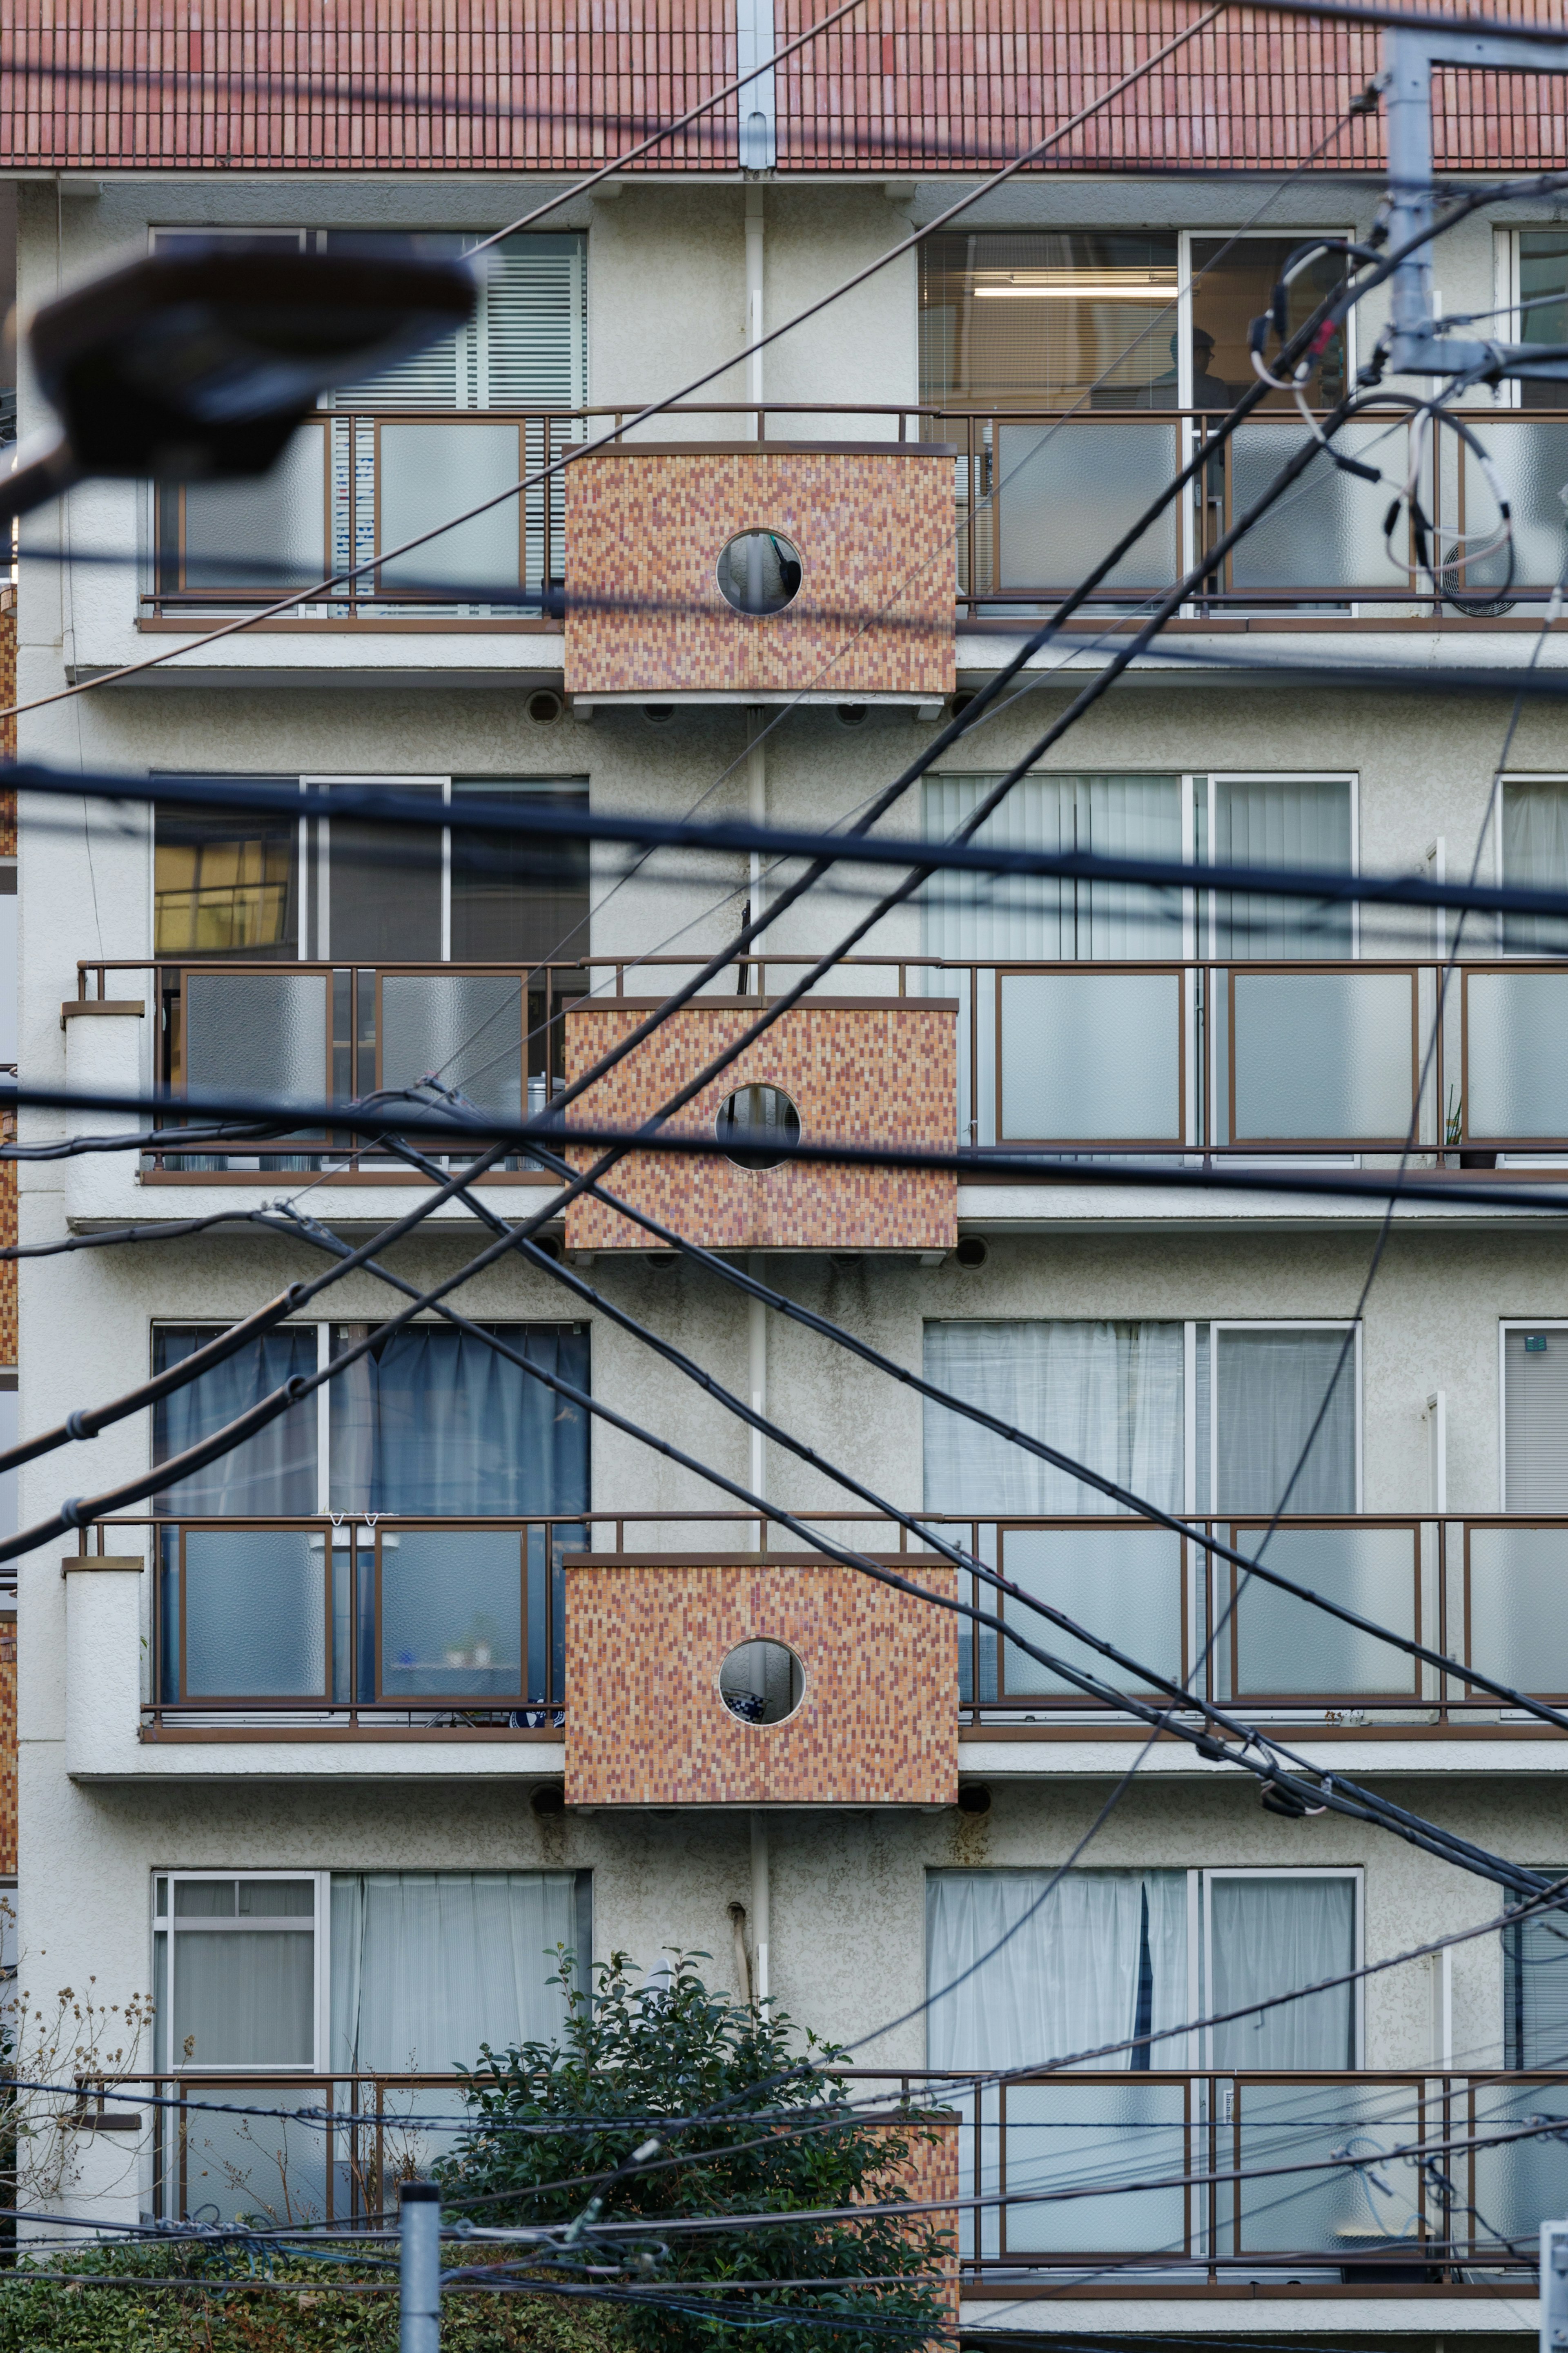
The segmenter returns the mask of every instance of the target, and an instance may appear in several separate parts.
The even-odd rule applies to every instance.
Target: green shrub
[[[566,2222],[584,2211],[596,2178],[623,2167],[651,2133],[665,2142],[661,2158],[605,2187],[605,2218],[647,2221],[646,2245],[658,2252],[652,2279],[627,2283],[646,2301],[616,2306],[617,2323],[637,2346],[704,2353],[749,2339],[783,2353],[869,2353],[927,2343],[949,2317],[934,2274],[951,2250],[942,2232],[898,2215],[659,2233],[677,2219],[842,2208],[899,2192],[892,2177],[916,2140],[933,2137],[918,2117],[891,2129],[859,2118],[843,2078],[826,2072],[844,2053],[806,2035],[804,2064],[790,2020],[765,2005],[757,2012],[710,1996],[689,1957],[680,1957],[665,1988],[634,1987],[625,1955],[601,1966],[595,1992],[578,1986],[563,1956],[567,2014],[563,2042],[485,2052],[465,2093],[476,2122],[438,2171],[448,2212],[467,2211],[476,2221]],[[707,2306],[721,2300],[751,2327],[704,2318]],[[825,2330],[805,2316],[831,2314],[839,2325]],[[660,2118],[708,2118],[661,2128]]]

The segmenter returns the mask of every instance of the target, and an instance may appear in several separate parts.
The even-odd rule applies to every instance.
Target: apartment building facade
[[[1563,1747],[1466,1671],[1553,1701],[1568,1694],[1568,1277],[1559,1219],[1532,1203],[1568,1152],[1558,942],[1549,928],[1210,892],[946,878],[888,918],[688,1113],[735,1150],[714,1162],[632,1159],[622,1201],[974,1406],[1428,1645],[1450,1672],[1237,1575],[586,1199],[211,1469],[19,1563],[23,1976],[152,2000],[136,2066],[198,2094],[290,2086],[345,2114],[287,2137],[294,2194],[342,2212],[368,2180],[354,2109],[402,2100],[415,2117],[481,2042],[548,2032],[560,2015],[549,1954],[709,1957],[861,2065],[934,2080],[1020,2068],[1184,2027],[1493,1918],[1501,1894],[1426,1852],[1331,1811],[1294,1819],[1233,1766],[1095,1704],[1016,1644],[874,1584],[714,1488],[705,1463],[810,1527],[992,1609],[987,1590],[833,1482],[834,1463],[1095,1633],[1349,1777],[1517,1863],[1568,1858]],[[23,526],[17,631],[24,756],[170,780],[150,807],[23,802],[19,859],[23,1073],[86,1091],[354,1095],[435,1076],[483,1111],[538,1111],[735,933],[795,870],[496,849],[476,812],[562,803],[843,827],[933,739],[1212,437],[1250,379],[1247,324],[1316,237],[1365,239],[1381,196],[1376,117],[1343,112],[1377,66],[1370,35],[1308,34],[1245,84],[1237,34],[1205,36],[1038,167],[925,238],[752,360],[547,483],[253,627],[205,644],[216,626],[430,532],[771,331],[929,223],[1185,19],[1131,6],[1094,37],[1067,9],[984,49],[934,35],[923,82],[900,19],[876,79],[854,23],[734,109],[502,242],[472,322],[447,345],[336,394],[255,489],[90,484]],[[1389,2147],[1468,2141],[1561,2101],[1563,1967],[1542,1927],[1121,2052],[1048,2082],[952,2095],[962,2172],[963,2315],[1042,2337],[1089,2331],[1431,2344],[1534,2327],[1532,2232],[1568,2199],[1554,2142],[1235,2179]],[[1289,502],[1214,567],[1149,654],[1017,785],[987,836],[1194,861],[1568,881],[1568,755],[1558,703],[1525,698],[1507,728],[1563,567],[1561,388],[1544,381],[1464,404],[1514,508],[1513,572],[1479,550],[1494,509],[1451,433],[1424,459],[1438,575],[1423,574],[1390,488],[1417,456],[1406,409],[1347,427],[1379,485],[1318,463]],[[16,185],[21,317],[97,270],[196,240],[462,252],[614,153],[527,59],[466,115],[16,102],[4,168]],[[248,1147],[137,1148],[23,1165],[25,1240],[140,1228],[147,1245],[27,1262],[19,1286],[26,1433],[174,1364],[327,1259],[290,1215],[356,1245],[416,1206],[431,1182],[382,1148],[308,1126]],[[894,835],[950,833],[1311,429],[1270,398],[887,821]],[[82,1445],[28,1465],[20,1525],[132,1477],[345,1351],[402,1303],[363,1268],[215,1372]],[[273,2143],[205,2116],[183,2133],[113,2093],[68,2191],[109,2220],[267,2207]],[[841,871],[581,1106],[607,1125],[653,1113],[866,909],[883,875]],[[1562,340],[1568,229],[1550,195],[1485,204],[1443,241],[1447,311]],[[172,790],[193,776],[396,786],[447,813],[392,853],[353,824],[196,809]],[[1079,1155],[1079,1167],[910,1179],[780,1166],[770,1133]],[[1523,165],[1543,119],[1460,88],[1443,98],[1444,166]],[[391,1262],[422,1293],[489,1239],[453,1198]],[[697,29],[657,110],[675,113],[732,70],[752,21]],[[723,1411],[616,1314],[685,1350],[821,1460],[809,1464]],[[514,1153],[476,1187],[492,1217],[549,1210],[559,1179]],[[1324,357],[1312,408],[1330,407],[1371,357],[1383,310],[1359,308]],[[1290,1187],[1398,1164],[1441,1187],[1400,1207]],[[1277,1189],[1109,1182],[1129,1155],[1195,1176],[1247,1170]],[[139,1123],[98,1110],[22,1114],[29,1143]],[[1117,1677],[1009,1599],[1023,1639]]]

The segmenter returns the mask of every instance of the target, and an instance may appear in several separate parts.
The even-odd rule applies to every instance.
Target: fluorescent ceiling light
[[[1175,285],[1133,287],[1119,284],[1015,284],[976,287],[973,290],[977,299],[1011,299],[1134,301],[1148,305],[1162,305],[1174,299],[1178,290]]]

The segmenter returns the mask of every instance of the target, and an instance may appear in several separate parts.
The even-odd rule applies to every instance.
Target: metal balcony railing
[[[975,2088],[973,2075],[846,2070],[857,2101],[884,2114],[946,2115],[956,2119],[959,2199],[956,2230],[962,2283],[972,2295],[1046,2275],[1114,2296],[1127,2281],[1222,2284],[1283,2279],[1326,2294],[1533,2275],[1540,2224],[1568,2203],[1568,2155],[1561,2133],[1521,2137],[1521,2126],[1568,2120],[1568,2076],[1561,2072],[1361,2071],[1317,2073],[1158,2067],[1148,2072],[1063,2071]],[[205,2070],[105,2079],[83,2091],[82,2126],[140,2138],[151,2153],[155,2213],[161,2218],[260,2216],[284,2225],[365,2222],[380,2213],[396,2179],[423,2171],[454,2146],[465,2109],[454,2073],[360,2073]],[[312,2113],[313,2122],[138,2105],[138,2094]]]
[[[973,619],[1037,614],[1072,588],[1193,459],[1214,446],[1193,483],[1147,529],[1097,592],[1096,609],[1135,606],[1192,571],[1310,435],[1298,414],[1257,413],[1221,444],[1214,413],[1170,410],[957,409],[913,404],[683,404],[642,430],[643,438],[927,441],[954,446],[954,588],[957,611]],[[149,618],[253,609],[378,554],[496,494],[637,412],[600,408],[325,413],[308,420],[265,485],[200,486],[160,491],[140,609]],[[1497,512],[1474,456],[1444,433],[1436,462],[1424,459],[1421,498],[1433,522],[1437,586],[1418,570],[1406,523],[1384,540],[1391,488],[1408,475],[1410,419],[1404,411],[1368,412],[1340,430],[1334,446],[1384,477],[1371,483],[1319,460],[1213,574],[1188,609],[1193,617],[1285,610],[1460,613],[1483,617],[1541,606],[1568,555],[1557,489],[1568,470],[1568,417],[1486,406],[1471,417],[1510,498],[1517,539],[1513,581],[1501,556],[1480,556]],[[299,608],[298,618],[317,622],[461,617],[552,629],[571,586],[564,562],[561,475]]]
[[[1292,1514],[1276,1527],[1262,1556],[1287,1578],[1448,1660],[1446,1672],[1254,1577],[1250,1582],[1193,1537],[1207,1534],[1247,1558],[1263,1547],[1268,1514],[1191,1514],[1184,1535],[1129,1516],[920,1513],[921,1522],[1159,1674],[1253,1721],[1379,1728],[1415,1740],[1500,1720],[1549,1728],[1474,1683],[1468,1670],[1554,1705],[1568,1705],[1568,1514]],[[580,1550],[711,1553],[731,1541],[741,1557],[768,1550],[766,1527],[741,1511],[634,1511],[489,1519],[338,1513],[301,1518],[131,1518],[102,1523],[97,1549],[146,1558],[151,1569],[147,1726],[245,1720],[257,1725],[449,1726],[551,1733],[565,1723],[563,1554]],[[962,1725],[1068,1729],[1106,1724],[1106,1708],[994,1631],[961,1620],[956,1704]],[[1037,1648],[1139,1701],[1156,1693],[979,1577],[961,1571],[959,1593]],[[828,1539],[879,1554],[920,1548],[918,1537],[866,1512],[818,1506],[801,1514]]]
[[[1568,1154],[1568,965],[1521,957],[1465,962],[1447,988],[1423,1083],[1444,968],[1432,958],[1309,960],[961,960],[910,956],[847,958],[835,974],[835,994],[891,980],[899,996],[957,997],[957,1141],[1011,1153],[1220,1158],[1399,1154],[1410,1139],[1426,1166],[1459,1170]],[[694,965],[664,955],[634,961],[593,955],[566,964],[353,965],[308,961],[85,962],[78,965],[80,998],[114,998],[128,973],[157,1018],[153,1076],[169,1089],[310,1102],[409,1086],[434,1070],[479,1106],[510,1119],[541,1113],[563,1080],[565,1012],[588,993],[635,990],[655,1000]],[[281,1134],[258,1152],[149,1153],[147,1166],[188,1176],[392,1164],[348,1136]],[[744,962],[730,985],[762,996],[809,959],[800,955]],[[526,1155],[505,1165],[526,1175]]]
[[[915,2102],[960,2113],[960,2196],[985,2201],[959,2211],[961,2269],[972,2293],[1045,2273],[1114,2296],[1127,2279],[1228,2283],[1288,2276],[1304,2287],[1357,2289],[1372,2283],[1439,2284],[1492,2274],[1533,2274],[1540,2221],[1560,2211],[1568,2189],[1568,2152],[1556,2137],[1518,2138],[1523,2125],[1556,2116],[1568,2125],[1568,2078],[1560,2073],[1396,2072],[1294,2073],[1162,2067],[1157,2045],[1153,2070],[1109,2073],[1073,2070],[971,2090],[958,2075],[898,2078]]]

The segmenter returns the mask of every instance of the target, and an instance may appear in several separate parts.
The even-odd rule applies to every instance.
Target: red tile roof
[[[233,168],[581,171],[610,159],[648,126],[679,113],[737,71],[732,0],[7,0],[0,59],[0,169]],[[865,0],[865,5],[778,70],[779,170],[944,173],[1000,160],[1040,136],[1193,19],[1197,0]],[[1073,135],[1040,168],[1202,172],[1286,168],[1301,162],[1378,64],[1375,32],[1296,21],[1281,14],[1230,14]],[[1560,165],[1568,154],[1568,79],[1451,75],[1436,103],[1439,164],[1449,169]],[[735,169],[734,101],[636,166],[649,171]],[[1380,127],[1358,119],[1342,129],[1321,168],[1376,165]],[[1563,0],[1483,0],[1471,13],[1558,23]],[[779,44],[826,12],[824,0],[777,0]]]

